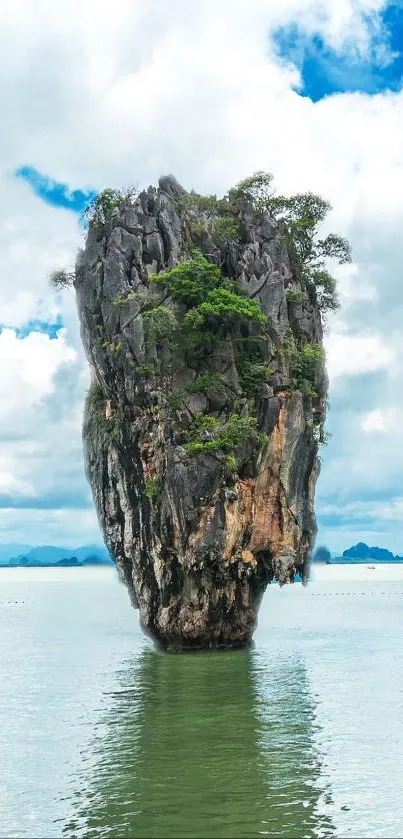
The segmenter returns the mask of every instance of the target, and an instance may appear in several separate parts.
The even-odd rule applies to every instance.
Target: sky
[[[77,545],[102,541],[84,472],[81,437],[82,407],[90,378],[81,345],[73,290],[58,295],[49,288],[48,273],[59,267],[71,268],[83,238],[78,214],[92,196],[105,187],[146,186],[171,171],[186,188],[221,195],[242,178],[260,169],[273,172],[278,192],[316,191],[334,206],[324,228],[348,237],[353,247],[354,263],[336,268],[342,308],[326,324],[326,346],[330,379],[329,444],[321,453],[322,467],[316,494],[318,541],[337,552],[361,540],[403,554],[403,447],[400,442],[403,416],[403,91],[403,5],[382,0],[196,0],[117,0],[112,4],[103,0],[19,0],[0,6],[0,86],[3,129],[0,138],[0,542]]]

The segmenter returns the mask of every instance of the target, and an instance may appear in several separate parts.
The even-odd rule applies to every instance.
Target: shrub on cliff
[[[302,283],[313,294],[322,312],[337,309],[338,303],[335,279],[326,268],[326,259],[332,259],[341,264],[351,262],[351,249],[347,239],[332,233],[321,239],[318,230],[331,209],[329,202],[312,193],[299,193],[288,197],[275,195],[272,173],[259,171],[241,181],[219,200],[215,195],[205,196],[192,192],[182,195],[177,200],[177,208],[182,217],[190,212],[189,223],[192,235],[200,244],[204,233],[208,233],[218,247],[238,240],[240,234],[239,219],[246,207],[252,207],[254,211],[261,214],[268,213],[285,224],[284,238],[289,251],[293,269]],[[202,274],[202,285],[207,281],[207,268],[201,262],[204,256],[200,253],[194,257],[192,266],[185,262],[165,274],[165,281],[160,274],[152,280],[170,285],[173,298],[190,306],[201,302],[198,274]],[[137,195],[134,186],[124,189],[105,189],[91,200],[81,215],[81,221],[85,229],[94,229],[101,233],[112,211]],[[69,272],[57,271],[51,275],[51,284],[58,289],[73,284]],[[209,289],[218,288],[217,266],[210,263]]]
[[[227,197],[227,201],[231,209],[237,211],[241,211],[247,204],[251,205],[256,212],[261,213],[267,212],[270,206],[270,203],[275,192],[273,184],[273,174],[262,171],[258,171],[252,175],[240,181],[236,186],[229,190]]]
[[[75,272],[70,272],[64,269],[58,269],[60,270],[55,270],[51,273],[49,278],[49,282],[52,288],[56,290],[64,290],[64,289],[72,286],[75,278]]]
[[[196,393],[198,392],[206,394],[207,396],[216,394],[222,392],[223,384],[222,378],[216,373],[205,373],[196,377],[196,378],[187,388],[190,393]]]
[[[260,356],[257,350],[250,348],[245,352],[245,345],[238,350],[236,358],[237,367],[239,378],[243,391],[249,396],[257,396],[262,387],[272,372],[272,369],[266,364],[262,363]]]
[[[245,296],[240,287],[234,282],[224,277],[220,268],[209,260],[197,249],[192,258],[176,266],[170,270],[150,277],[150,283],[165,286],[173,302],[182,305],[187,311],[177,313],[177,325],[182,328],[181,337],[189,348],[200,346],[211,349],[229,334],[239,331],[242,327],[262,330],[268,321],[257,302]]]
[[[316,292],[316,300],[322,312],[337,309],[338,303],[335,278],[330,275],[325,266],[326,259],[333,259],[340,264],[351,263],[351,247],[345,238],[333,233],[328,234],[325,238],[320,238],[319,229],[331,209],[330,203],[313,193],[299,193],[288,197],[274,195],[271,173],[257,172],[240,183],[228,193],[228,200],[237,210],[248,204],[257,212],[262,213],[267,212],[275,218],[284,222],[286,231],[284,238],[289,251],[294,270],[307,289]]]
[[[185,448],[189,454],[193,455],[202,453],[211,454],[219,452],[233,456],[236,449],[249,441],[256,443],[260,438],[257,426],[257,419],[253,417],[244,417],[233,413],[226,422],[219,423],[217,419],[208,415],[198,414],[188,432],[191,441],[185,444]]]
[[[175,340],[175,335],[178,325],[177,319],[173,311],[167,307],[163,306],[159,306],[144,311],[142,316],[143,320],[146,344],[149,345],[167,340],[171,343]]]
[[[259,341],[265,338],[267,319],[257,301],[247,297],[236,283],[223,275],[221,269],[197,250],[191,258],[169,270],[150,277],[151,284],[165,287],[170,298],[176,306],[175,315],[168,309],[161,307],[144,313],[147,340],[158,339],[155,330],[151,333],[148,321],[158,313],[158,332],[166,337],[170,334],[172,345],[197,354],[198,374],[195,381],[186,388],[189,393],[200,392],[212,399],[224,391],[232,393],[228,404],[233,412],[239,391],[209,369],[211,355],[219,355],[229,338],[232,347],[237,371],[244,396],[255,398],[271,372],[267,364],[263,364],[258,347]],[[195,416],[187,432],[186,450],[191,455],[220,453],[231,455],[246,440],[258,442],[257,421],[255,416],[241,417],[233,413],[219,418],[202,415]],[[185,399],[187,393],[176,393],[170,396],[170,410],[179,410]],[[169,320],[176,317],[175,325]]]
[[[94,407],[98,405],[104,401],[104,395],[101,387],[99,383],[96,379],[92,379],[91,383],[87,392],[87,400],[90,405]]]
[[[137,193],[137,189],[132,186],[121,189],[116,189],[106,188],[94,197],[87,205],[84,209],[81,215],[81,223],[85,229],[94,229],[100,232],[114,209],[122,206],[126,201],[135,197]]]
[[[333,259],[340,264],[351,263],[351,247],[346,239],[336,234],[330,233],[324,238],[320,238],[318,230],[331,208],[330,203],[312,193],[305,193],[292,196],[287,198],[282,196],[270,198],[270,211],[275,217],[283,220],[286,225],[286,233],[285,240],[290,250],[296,255],[297,271],[301,280],[309,290],[314,288],[317,293],[317,301],[322,312],[336,309],[338,305],[335,278],[330,275],[325,266],[326,259]]]
[[[219,267],[205,258],[201,251],[196,250],[191,260],[180,263],[170,270],[157,275],[151,275],[149,283],[166,286],[173,300],[178,303],[183,304],[188,308],[201,304],[206,298],[208,292],[218,288],[221,283],[221,271]]]
[[[241,296],[239,292],[235,293],[221,288],[208,293],[205,301],[199,305],[197,310],[202,317],[204,321],[212,320],[217,324],[222,324],[228,329],[234,328],[235,324],[249,321],[262,326],[266,324],[267,320],[260,307],[254,300]]]
[[[307,344],[299,349],[294,349],[291,358],[291,368],[292,384],[295,389],[299,389],[304,395],[316,397],[315,384],[318,370],[324,359],[324,352],[321,344]]]

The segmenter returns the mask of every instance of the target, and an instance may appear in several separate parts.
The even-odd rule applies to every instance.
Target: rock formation
[[[255,628],[260,601],[268,583],[275,578],[282,584],[293,580],[297,571],[304,577],[315,534],[314,491],[318,470],[317,447],[324,419],[327,384],[321,348],[322,322],[314,289],[306,287],[293,263],[292,246],[283,223],[247,201],[221,202],[186,193],[170,175],[136,197],[128,197],[90,228],[85,248],[77,257],[75,283],[82,338],[93,379],[86,402],[83,432],[86,468],[105,542],[139,612],[142,628],[164,649],[236,647],[249,643]],[[184,265],[183,274],[171,270]]]

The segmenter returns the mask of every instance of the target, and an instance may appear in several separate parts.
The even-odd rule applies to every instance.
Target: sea
[[[403,833],[403,566],[378,566],[371,568],[356,566],[325,566],[316,569],[307,589],[300,584],[269,587],[262,603],[253,649],[220,653],[166,654],[156,650],[139,629],[138,618],[113,568],[0,569],[0,837],[83,837],[90,839],[130,837],[296,837],[401,837]]]

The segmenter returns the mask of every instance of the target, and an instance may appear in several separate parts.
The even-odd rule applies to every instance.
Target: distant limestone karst
[[[357,545],[350,547],[343,552],[343,557],[353,559],[356,561],[360,561],[372,560],[378,562],[384,563],[403,562],[403,556],[395,555],[390,551],[384,548],[376,547],[370,547],[361,541]]]
[[[55,546],[43,546],[33,547],[21,554],[8,558],[0,562],[0,567],[78,567],[96,565],[110,565],[112,562],[107,550],[103,547],[91,545],[72,549]]]

